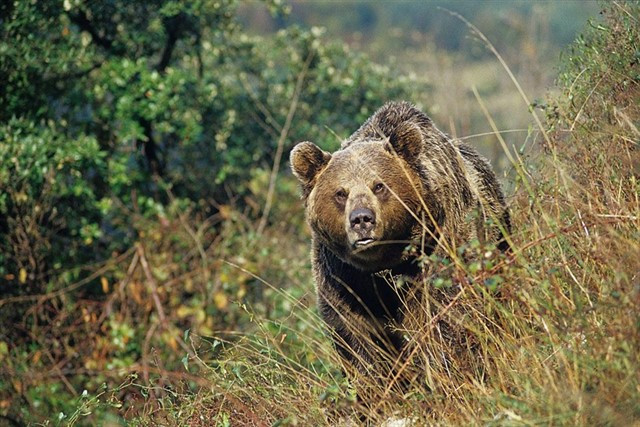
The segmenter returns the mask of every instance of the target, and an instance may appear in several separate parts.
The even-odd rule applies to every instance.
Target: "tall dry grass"
[[[159,421],[193,425],[328,425],[368,422],[377,426],[399,418],[417,425],[640,425],[640,197],[638,144],[640,116],[637,64],[639,5],[614,2],[595,41],[576,48],[583,61],[567,72],[561,95],[549,100],[546,117],[533,117],[536,148],[528,161],[499,139],[514,171],[514,189],[509,199],[513,228],[510,238],[512,253],[503,254],[476,241],[450,250],[446,258],[424,258],[425,272],[416,285],[424,287],[425,301],[408,313],[404,328],[409,341],[404,358],[389,361],[396,366],[391,373],[380,371],[380,378],[345,378],[340,371],[350,369],[342,365],[306,292],[303,296],[280,290],[278,284],[263,280],[263,286],[279,293],[291,311],[283,318],[251,317],[257,332],[235,336],[222,333],[206,339],[212,348],[194,353],[201,364],[208,367],[200,373],[203,387],[197,395],[177,392],[165,400],[165,406],[138,419],[143,425]],[[228,259],[226,264],[239,274],[262,275]],[[498,136],[490,110],[479,94],[477,103]],[[633,61],[617,61],[627,49]],[[600,50],[594,58],[587,50],[595,46]],[[297,253],[294,258],[305,259],[307,254]],[[530,103],[522,91],[524,106]],[[408,386],[400,380],[411,378]]]

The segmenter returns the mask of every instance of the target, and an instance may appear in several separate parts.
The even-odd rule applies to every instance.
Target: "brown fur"
[[[509,229],[509,217],[498,182],[487,161],[468,145],[450,138],[436,128],[428,117],[409,103],[387,103],[343,143],[340,150],[332,154],[323,151],[309,141],[298,144],[291,153],[292,170],[301,182],[307,218],[313,232],[312,261],[321,315],[333,331],[337,347],[342,355],[362,372],[377,374],[403,350],[404,338],[394,331],[412,307],[406,302],[407,290],[398,290],[388,278],[403,275],[414,278],[420,275],[422,269],[416,262],[415,250],[411,256],[405,249],[409,244],[418,249],[418,255],[436,253],[445,256],[470,239],[497,243],[502,250],[508,248],[500,231]],[[478,220],[468,221],[473,211],[479,211]],[[485,226],[489,218],[494,225]]]

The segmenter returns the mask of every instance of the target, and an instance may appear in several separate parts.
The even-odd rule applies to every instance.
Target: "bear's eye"
[[[383,183],[377,183],[374,187],[373,189],[374,193],[378,194],[379,193],[383,191],[385,187]]]
[[[336,192],[335,196],[339,201],[343,201],[346,200],[347,197],[347,193],[343,190],[341,189]]]

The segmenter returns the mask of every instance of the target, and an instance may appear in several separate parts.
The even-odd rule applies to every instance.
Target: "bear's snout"
[[[375,213],[371,210],[367,208],[356,208],[350,213],[349,218],[350,224],[352,229],[358,233],[367,232],[371,230],[375,224]]]

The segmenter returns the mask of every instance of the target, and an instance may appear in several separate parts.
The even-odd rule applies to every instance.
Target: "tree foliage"
[[[407,95],[402,82],[385,69],[374,65],[340,45],[323,41],[319,30],[285,29],[272,38],[249,36],[236,20],[236,1],[152,2],[66,0],[46,2],[11,2],[1,6],[0,73],[7,79],[0,96],[3,159],[13,159],[0,165],[2,192],[0,242],[4,256],[1,274],[17,276],[21,268],[47,282],[48,276],[40,274],[52,268],[79,266],[90,259],[102,260],[114,250],[123,251],[136,238],[126,221],[127,212],[137,209],[152,215],[168,202],[168,192],[212,212],[231,198],[242,203],[242,197],[251,194],[250,180],[272,166],[276,145],[294,95],[301,99],[285,143],[288,149],[295,140],[313,139],[334,147],[338,141],[330,132],[343,136],[385,100]],[[49,255],[28,259],[14,245],[17,218],[32,220],[34,226],[25,228],[27,247]],[[304,73],[304,83],[299,94],[294,94],[299,73]],[[274,13],[285,13],[285,9],[269,3]],[[60,218],[54,227],[48,218]],[[252,188],[259,195],[265,188]]]

